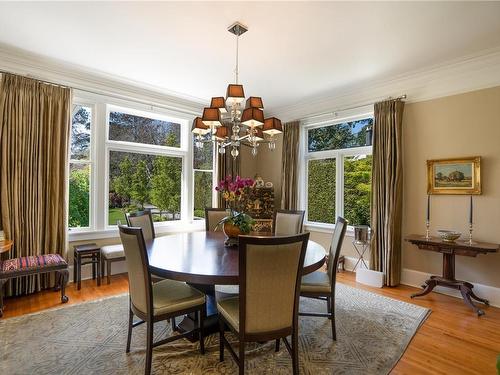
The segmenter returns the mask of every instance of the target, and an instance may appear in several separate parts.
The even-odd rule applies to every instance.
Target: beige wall
[[[488,89],[407,105],[404,114],[404,205],[403,234],[423,233],[425,229],[426,193],[426,160],[430,159],[478,156],[482,157],[482,172],[483,194],[474,197],[475,215],[475,238],[482,241],[500,243],[500,87]],[[437,229],[454,229],[466,234],[468,229],[468,196],[435,196],[431,197],[431,229],[434,235]],[[456,277],[467,280],[500,288],[500,254],[480,255],[476,258],[458,256],[456,260]],[[403,268],[440,274],[442,263],[440,254],[420,250],[404,242],[403,249]]]
[[[480,155],[482,159],[483,195],[474,197],[475,213],[475,238],[482,241],[500,243],[500,87],[488,89],[406,105],[404,117],[404,205],[403,234],[423,233],[425,229],[426,189],[426,160],[431,159]],[[467,234],[468,196],[431,196],[432,207],[431,226],[433,234],[438,228],[455,229]],[[495,254],[481,255],[475,258],[457,256],[456,269],[457,277],[475,282],[500,288],[500,253]],[[403,268],[429,273],[440,274],[442,265],[441,254],[424,251],[403,243]],[[273,181],[276,191],[280,192],[281,160],[282,145],[280,141],[274,154],[266,150],[259,150],[258,165],[258,172],[264,179]],[[311,232],[311,238],[326,247],[331,239],[330,233]],[[346,238],[342,251],[345,256],[354,256],[355,252],[352,243],[352,238]]]

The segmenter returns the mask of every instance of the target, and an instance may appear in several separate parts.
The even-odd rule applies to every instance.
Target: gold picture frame
[[[427,194],[473,195],[477,195],[481,194],[481,176],[480,172],[481,158],[477,156],[475,157],[470,157],[451,159],[436,159],[427,161]]]

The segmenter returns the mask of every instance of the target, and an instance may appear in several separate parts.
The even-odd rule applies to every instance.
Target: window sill
[[[336,224],[309,223],[306,223],[304,226],[306,230],[314,232],[333,234],[334,229]],[[348,225],[345,236],[350,237],[354,237],[354,231],[353,227],[349,226]]]
[[[155,225],[155,234],[169,234],[185,232],[190,232],[202,230],[205,230],[205,220],[197,220],[192,222],[188,222],[180,221],[170,225]],[[115,238],[119,238],[118,228],[114,228],[98,231],[70,231],[68,235],[68,242],[87,240],[93,240]]]

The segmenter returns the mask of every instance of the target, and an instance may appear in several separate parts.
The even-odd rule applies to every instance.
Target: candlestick
[[[426,240],[430,240],[430,222],[428,219],[426,222],[426,234],[425,238]]]
[[[471,245],[476,244],[474,243],[477,243],[472,240],[473,226],[472,221],[469,225],[469,239],[468,244]]]
[[[426,219],[428,223],[430,220],[430,195],[428,195],[427,206],[427,214]]]
[[[470,202],[469,217],[469,224],[472,225],[473,221],[473,199],[471,194],[470,198]]]

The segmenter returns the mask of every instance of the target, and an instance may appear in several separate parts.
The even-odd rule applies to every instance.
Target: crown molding
[[[277,108],[270,114],[286,121],[307,118],[320,115],[332,115],[337,112],[367,105],[391,97],[397,97],[403,94],[407,95],[406,102],[418,102],[468,92],[500,85],[500,48],[486,50],[457,59],[423,69],[413,71],[390,79],[374,81],[354,86],[295,104]]]
[[[112,96],[116,98],[138,101],[152,106],[166,108],[190,114],[200,114],[203,108],[205,100],[187,95],[174,92],[155,86],[128,79],[96,70],[83,67],[79,65],[61,61],[23,50],[0,42],[0,70],[33,78],[47,81],[71,87],[76,90],[89,91],[96,94]]]

